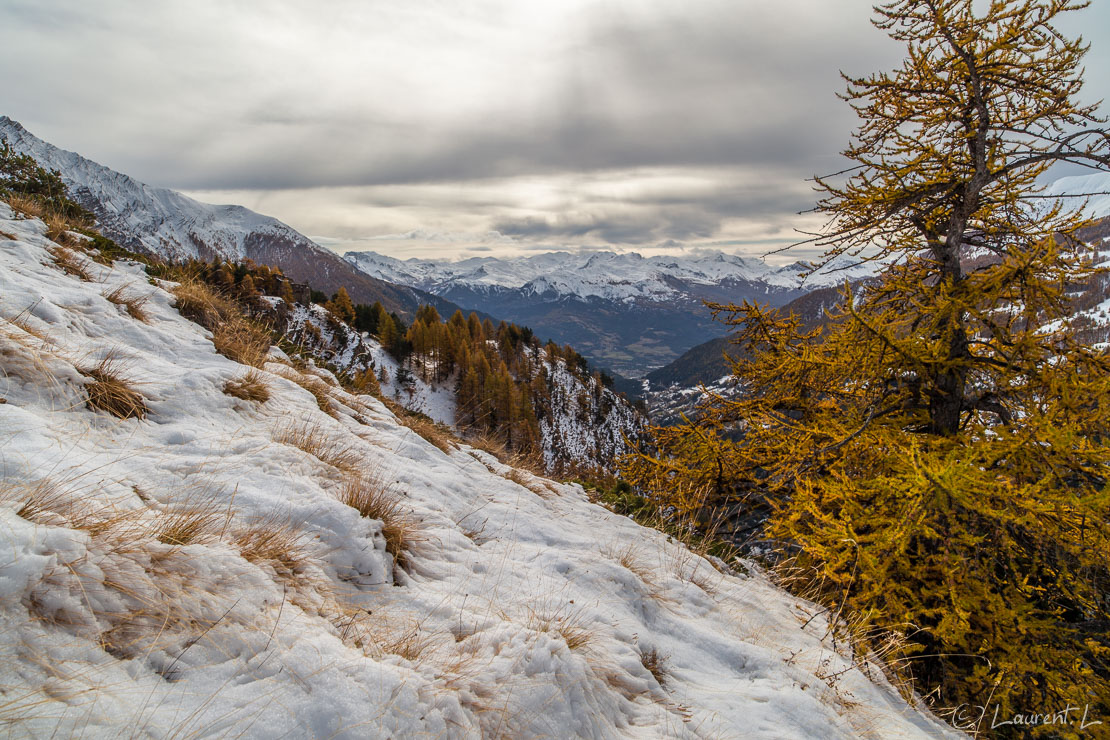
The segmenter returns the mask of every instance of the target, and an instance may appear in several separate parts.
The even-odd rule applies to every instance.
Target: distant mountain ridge
[[[666,255],[646,257],[634,252],[622,253],[607,251],[575,253],[561,251],[516,258],[478,257],[457,261],[422,259],[401,260],[370,251],[346,253],[345,258],[367,274],[398,284],[413,285],[432,292],[463,284],[473,287],[516,289],[525,294],[546,295],[583,299],[598,298],[629,303],[642,299],[665,302],[702,290],[746,283],[762,287],[768,293],[779,291],[806,291],[870,275],[874,271],[870,265],[842,259],[813,275],[808,275],[809,267],[803,261],[781,266],[769,265],[758,259],[712,250],[700,250],[688,255]]]
[[[602,251],[586,253],[554,252],[519,258],[480,257],[457,261],[418,259],[400,260],[372,252],[348,252],[344,258],[370,276],[418,288],[441,297],[530,327],[540,336],[571,344],[595,363],[636,379],[672,360],[691,347],[725,333],[724,327],[714,321],[704,302],[747,300],[780,306],[816,288],[871,274],[871,266],[840,262],[816,275],[804,277],[808,268],[801,263],[776,267],[757,260],[714,251],[700,251],[689,255],[644,257],[638,254]]]
[[[281,221],[236,205],[215,205],[202,203],[171,189],[151,186],[35,137],[16,121],[0,115],[0,135],[16,152],[32,156],[42,167],[59,171],[74,200],[94,214],[101,231],[127,248],[175,260],[194,258],[207,261],[217,258],[235,261],[250,259],[261,264],[280,266],[287,277],[331,294],[343,285],[357,303],[382,302],[388,309],[408,316],[422,304],[431,302],[442,313],[450,314],[457,306],[408,286],[396,286],[358,271],[334,253],[318,245]]]

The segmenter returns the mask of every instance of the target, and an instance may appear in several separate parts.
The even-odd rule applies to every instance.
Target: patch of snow
[[[0,682],[8,731],[27,736],[205,735],[257,737],[587,737],[914,738],[958,736],[933,718],[909,707],[872,667],[870,677],[823,637],[827,626],[815,606],[782,592],[761,575],[727,575],[665,536],[588,502],[582,488],[512,472],[485,453],[462,446],[446,455],[401,425],[378,400],[331,389],[335,418],[320,411],[309,393],[266,367],[261,373],[273,395],[264,405],[225,396],[222,386],[248,369],[216,354],[206,330],[178,315],[171,295],[134,264],[90,265],[95,282],[81,282],[52,266],[41,221],[17,219],[0,203],[0,250],[0,509]],[[406,573],[394,567],[380,522],[339,502],[342,472],[274,436],[291,424],[308,425],[390,481],[423,537]],[[79,365],[111,349],[118,353],[149,406],[149,418],[121,420],[87,408]],[[233,533],[265,523],[294,532],[304,557],[289,567],[243,556]],[[215,515],[211,536],[186,546],[163,544],[154,535],[165,516],[199,506]],[[74,505],[33,523],[21,515],[22,487],[44,477],[53,480]],[[149,324],[132,319],[101,295],[123,284],[148,295]],[[664,657],[663,683],[655,680],[640,656],[653,650]],[[636,572],[620,564],[621,552],[634,554]]]

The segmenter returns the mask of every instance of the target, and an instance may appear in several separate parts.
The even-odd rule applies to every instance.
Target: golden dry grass
[[[372,615],[364,609],[340,604],[339,609],[332,620],[343,642],[358,648],[376,659],[388,654],[399,656],[415,664],[430,657],[435,651],[437,640],[435,635],[425,629],[423,624],[414,618],[400,619],[391,616],[384,618],[376,614]]]
[[[445,453],[450,453],[454,448],[452,435],[445,426],[441,425],[422,415],[416,415],[409,413],[398,417],[402,424]]]
[[[90,409],[105,411],[121,419],[135,418],[144,419],[148,412],[143,396],[133,388],[133,382],[126,376],[126,364],[115,350],[105,354],[96,365],[77,365],[78,372],[92,380],[84,386],[88,395],[87,404]]]
[[[55,479],[47,477],[18,483],[6,481],[0,485],[0,500],[16,502],[20,504],[15,513],[26,520],[40,525],[59,524],[59,519],[67,522],[77,514],[81,506],[79,498],[64,485]]]
[[[586,615],[584,610],[565,604],[556,606],[548,601],[544,601],[528,609],[525,626],[532,631],[560,636],[571,650],[575,651],[587,648],[596,637],[586,623]]]
[[[271,397],[271,391],[269,385],[257,370],[252,368],[238,378],[228,380],[223,387],[223,392],[230,396],[244,400],[260,403],[266,403]]]
[[[393,558],[396,565],[407,571],[411,565],[413,557],[427,540],[423,527],[405,508],[402,495],[396,490],[388,475],[379,470],[348,476],[336,497],[343,503],[357,510],[363,517],[382,521],[382,533],[386,543],[386,549]]]
[[[472,447],[489,453],[503,463],[509,459],[511,454],[504,440],[500,436],[475,428],[467,430],[463,440]]]
[[[41,217],[47,227],[45,234],[46,238],[60,245],[71,247],[79,246],[82,240],[71,232],[78,226],[58,213],[48,212]]]
[[[308,392],[313,398],[318,408],[332,416],[336,416],[331,404],[331,390],[327,383],[317,376],[304,373],[292,367],[282,365],[274,372],[280,376],[289,380]]]
[[[18,328],[22,331],[38,339],[47,345],[53,340],[47,333],[36,328],[29,322],[30,309],[26,308],[18,314],[12,317],[5,319],[8,323]]]
[[[548,498],[555,494],[556,490],[548,485],[534,474],[529,473],[515,467],[509,470],[501,476],[525,488],[543,498]]]
[[[55,266],[67,274],[77,277],[86,282],[91,282],[93,278],[89,270],[90,264],[87,259],[72,250],[62,246],[48,248]]]
[[[269,565],[281,577],[290,578],[302,571],[310,559],[308,535],[294,525],[288,517],[282,517],[276,513],[256,520],[244,526],[235,527],[229,537],[230,541],[239,551],[243,558],[257,565]]]
[[[109,292],[103,293],[103,297],[113,304],[124,307],[127,312],[132,318],[145,323],[149,318],[144,308],[150,297],[149,295],[136,295],[129,292],[131,285],[122,285]]]
[[[616,545],[608,545],[601,548],[602,554],[618,563],[633,574],[643,583],[645,596],[660,602],[669,602],[674,601],[667,596],[665,588],[661,585],[657,573],[649,566],[642,561],[639,549],[636,545],[631,543],[620,547]]]
[[[212,340],[217,352],[234,361],[247,365],[260,368],[265,362],[271,346],[271,335],[269,331],[253,320],[240,317],[217,325],[212,331],[213,335]]]
[[[327,431],[319,425],[306,421],[291,421],[280,427],[275,431],[272,438],[275,442],[295,447],[325,463],[342,471],[356,475],[362,473],[362,456],[358,451]]]
[[[26,218],[40,218],[44,216],[46,212],[45,208],[39,200],[32,197],[17,193],[13,193],[6,198],[10,206],[14,212]]]
[[[175,306],[181,314],[212,332],[212,340],[217,352],[237,362],[260,368],[267,358],[272,341],[271,333],[265,326],[246,316],[235,301],[194,277],[186,277],[171,291],[175,297]]]
[[[661,687],[665,685],[667,680],[666,658],[657,651],[654,647],[649,650],[639,652],[640,660],[643,667],[649,671]]]
[[[230,298],[221,294],[205,283],[195,278],[186,277],[170,291],[175,297],[175,306],[182,315],[212,331],[220,324],[240,316],[240,309]]]
[[[199,501],[186,501],[170,507],[156,516],[151,531],[154,538],[165,545],[182,546],[212,542],[218,540],[226,528],[230,512],[220,508],[214,499]]]

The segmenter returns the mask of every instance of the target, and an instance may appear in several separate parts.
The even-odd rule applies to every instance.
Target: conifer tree
[[[327,305],[328,310],[345,323],[351,324],[355,318],[355,308],[350,297],[345,288],[341,286],[338,290],[333,299]]]
[[[845,154],[850,165],[841,175],[817,180],[829,226],[813,240],[826,251],[818,266],[840,257],[874,261],[883,266],[878,279],[845,292],[822,326],[807,330],[799,317],[753,305],[716,305],[745,351],[733,364],[741,396],[712,401],[699,423],[655,432],[654,446],[628,462],[626,472],[636,483],[681,507],[700,505],[673,493],[703,487],[721,501],[771,513],[762,536],[777,549],[786,581],[827,602],[831,614],[855,614],[863,649],[869,635],[900,632],[907,648],[892,665],[910,675],[938,706],[997,705],[1002,717],[1041,706],[1088,704],[1100,715],[1110,714],[1110,600],[1110,492],[1110,362],[1104,352],[1079,342],[1069,317],[1068,286],[1091,276],[1090,252],[1076,237],[1083,215],[1044,195],[1037,182],[1058,161],[1110,167],[1110,140],[1092,106],[1079,103],[1084,44],[1064,37],[1054,25],[1061,15],[1087,7],[1077,0],[901,0],[877,6],[875,25],[906,46],[906,61],[896,70],[848,80],[847,98],[863,120]]]
[[[291,306],[295,303],[295,299],[290,281],[286,279],[281,280],[280,296],[287,306]]]

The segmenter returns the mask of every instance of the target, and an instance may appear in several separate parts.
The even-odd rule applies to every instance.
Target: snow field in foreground
[[[0,570],[0,724],[14,736],[482,737],[899,738],[944,736],[942,724],[908,707],[872,667],[869,678],[833,648],[816,607],[785,594],[761,576],[725,575],[683,546],[588,501],[582,489],[514,471],[488,454],[461,445],[446,455],[401,425],[378,400],[329,386],[330,416],[294,381],[277,350],[259,374],[272,393],[267,403],[240,400],[222,391],[248,369],[216,354],[206,331],[178,315],[166,286],[152,286],[138,264],[87,265],[88,283],[55,267],[40,221],[18,219],[0,202]],[[119,370],[146,401],[146,419],[120,419],[87,406],[87,369],[108,351],[120,357]],[[393,502],[383,522],[340,502],[352,486],[362,486]],[[148,297],[145,324],[103,296],[120,286]],[[392,555],[399,541],[406,550],[399,565]]]

